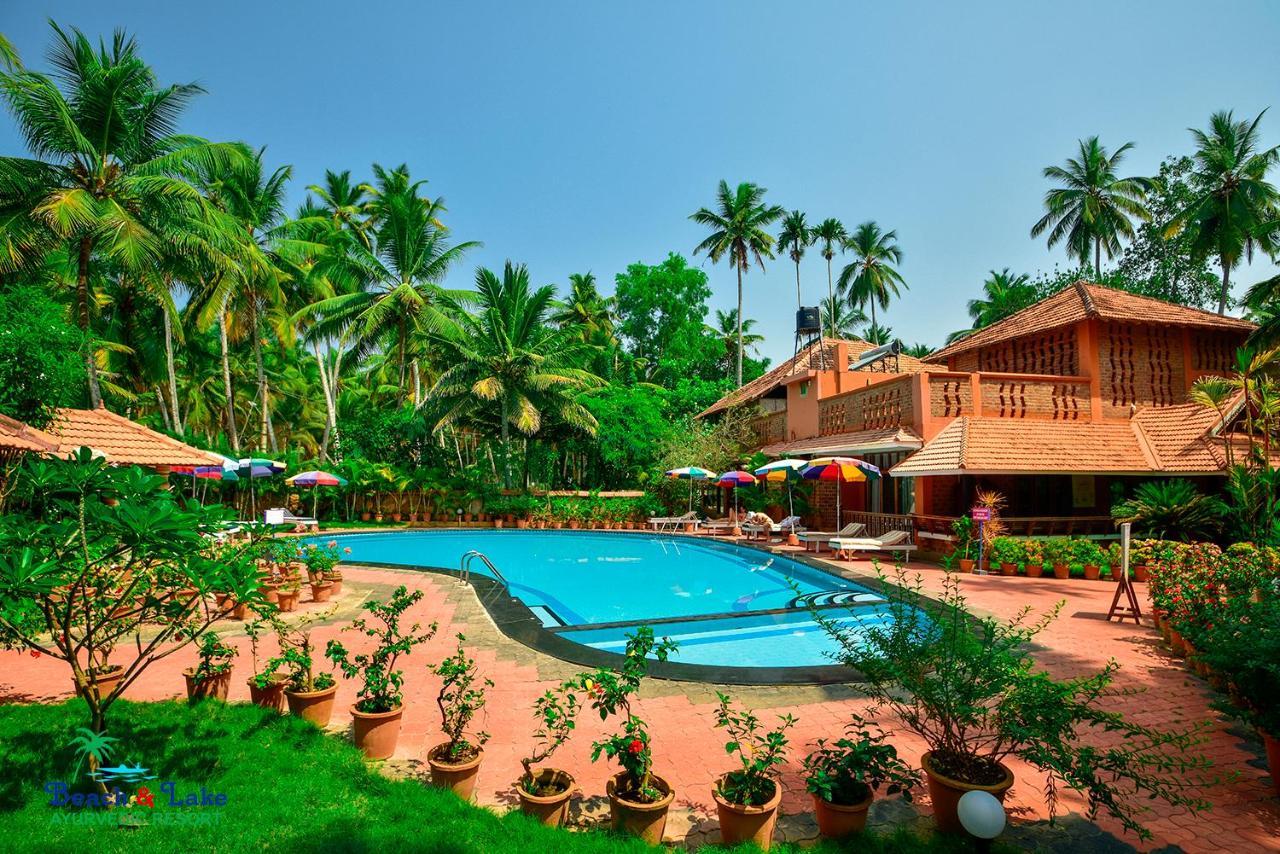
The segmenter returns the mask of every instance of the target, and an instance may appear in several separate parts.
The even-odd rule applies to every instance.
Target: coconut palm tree
[[[1047,230],[1049,248],[1064,240],[1068,255],[1087,265],[1092,249],[1095,275],[1101,273],[1101,257],[1104,249],[1109,259],[1119,251],[1121,239],[1133,240],[1135,234],[1133,220],[1148,220],[1150,215],[1144,201],[1154,183],[1142,177],[1119,178],[1117,174],[1118,167],[1134,143],[1127,142],[1111,154],[1095,136],[1078,141],[1079,156],[1067,160],[1065,166],[1048,166],[1043,171],[1044,177],[1062,184],[1047,191],[1044,200],[1045,213],[1031,228],[1031,237],[1037,237]]]
[[[76,259],[76,317],[86,336],[84,355],[91,406],[101,404],[101,394],[91,328],[97,266],[106,261],[134,271],[154,265],[166,252],[181,248],[165,239],[179,230],[165,225],[185,221],[196,232],[208,214],[188,176],[195,170],[216,168],[240,161],[243,148],[174,133],[179,116],[194,96],[204,91],[195,84],[158,85],[154,73],[139,57],[136,41],[118,30],[109,45],[101,41],[96,48],[80,30],[65,31],[52,23],[55,37],[50,57],[57,78],[21,68],[0,73],[0,95],[7,103],[34,158],[0,157],[0,273],[37,265],[54,246],[71,248]]]
[[[842,251],[848,236],[846,229],[838,219],[832,218],[826,218],[813,229],[813,242],[822,244],[821,253],[827,263],[828,281],[828,306],[834,305],[835,301],[832,274],[832,261],[837,251]],[[828,327],[828,335],[834,337],[838,336],[835,327]],[[823,314],[833,319],[839,315],[832,310]]]
[[[751,332],[757,321],[746,317],[739,325],[736,309],[731,309],[727,311],[715,310],[715,325],[706,325],[706,331],[721,342],[725,356],[725,364],[729,369],[738,362],[738,344],[750,351],[754,351],[764,340],[764,336]]]
[[[954,332],[946,338],[948,344],[1007,317],[1036,302],[1036,291],[1026,274],[1012,274],[1007,267],[999,271],[991,270],[987,279],[983,284],[983,298],[969,301],[967,308],[973,323],[969,329]]]
[[[554,303],[555,308],[550,320],[563,329],[576,330],[584,342],[604,345],[615,341],[614,332],[615,317],[612,298],[605,298],[598,291],[596,278],[592,272],[581,274],[576,273],[569,276],[570,292],[567,299]]]
[[[872,344],[879,346],[889,344],[893,339],[892,329],[886,326],[882,326],[873,321],[863,329],[858,337]]]
[[[550,321],[555,298],[553,286],[531,287],[527,268],[507,262],[501,277],[482,267],[476,272],[476,314],[472,314],[446,296],[444,301],[455,319],[433,332],[445,369],[427,394],[425,405],[431,410],[435,431],[463,425],[498,433],[503,451],[503,484],[511,486],[511,428],[525,436],[537,435],[551,419],[592,436],[598,422],[578,400],[579,393],[602,385],[600,378],[581,367],[593,351],[574,330],[558,328]]]
[[[1231,270],[1244,258],[1251,260],[1256,246],[1270,252],[1276,250],[1280,200],[1280,192],[1266,180],[1268,172],[1280,159],[1280,146],[1260,150],[1258,127],[1265,110],[1252,121],[1236,121],[1230,111],[1213,113],[1208,130],[1191,129],[1197,148],[1191,183],[1197,192],[1185,208],[1176,214],[1164,230],[1167,237],[1186,229],[1192,230],[1191,250],[1200,258],[1217,257],[1221,273],[1219,313],[1224,315],[1229,296]]]
[[[718,186],[715,210],[703,207],[690,216],[691,220],[711,229],[711,234],[694,249],[695,253],[706,252],[714,264],[726,256],[737,275],[737,317],[742,318],[743,296],[742,278],[753,259],[763,271],[765,258],[773,258],[773,238],[765,229],[784,215],[781,206],[764,204],[765,189],[749,182],[740,183],[735,190],[731,190],[727,182],[721,179]],[[742,335],[739,327],[737,348],[736,383],[742,385]]]
[[[860,309],[869,305],[872,327],[876,326],[876,305],[887,309],[891,299],[899,295],[900,289],[908,287],[895,266],[901,263],[903,255],[897,243],[896,230],[882,231],[875,221],[868,221],[859,225],[844,243],[844,248],[855,255],[854,260],[843,268],[838,281],[839,292],[847,297],[852,305]]]
[[[408,375],[412,361],[414,399],[421,400],[417,390],[420,379],[419,362],[410,351],[417,342],[433,340],[433,335],[449,322],[440,305],[446,301],[466,301],[465,293],[446,291],[441,284],[449,269],[469,250],[481,245],[475,241],[452,245],[438,218],[443,210],[442,201],[425,198],[419,191],[426,181],[412,181],[406,165],[389,170],[374,165],[376,183],[369,209],[373,222],[369,247],[353,237],[344,240],[342,250],[320,264],[321,272],[340,291],[337,295],[318,301],[307,310],[318,318],[316,334],[342,335],[357,359],[383,348],[394,353],[402,399],[409,397]]]
[[[846,301],[833,296],[823,300],[821,305],[822,319],[822,324],[830,337],[843,338],[855,338],[859,336],[859,325],[866,323],[868,319],[866,314]]]
[[[365,246],[369,247],[368,231],[371,224],[370,209],[370,189],[367,185],[354,183],[349,169],[338,173],[327,169],[323,183],[308,186],[308,191],[315,195],[317,202],[315,206],[317,214],[321,212],[330,217],[334,226],[348,231],[358,238]]]
[[[814,229],[808,225],[805,214],[798,210],[794,210],[784,216],[781,223],[781,230],[778,237],[778,247],[787,252],[796,266],[797,309],[802,306],[800,275],[800,263],[806,250],[814,241]]]

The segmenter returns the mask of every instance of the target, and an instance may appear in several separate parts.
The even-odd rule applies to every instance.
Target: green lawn
[[[76,826],[54,820],[73,811],[49,806],[45,782],[68,779],[76,758],[70,742],[85,713],[81,703],[60,705],[0,706],[0,830],[5,851],[180,852],[203,851],[302,851],[557,852],[573,854],[651,851],[640,843],[599,832],[573,833],[542,828],[515,814],[499,816],[412,781],[393,781],[371,771],[355,748],[295,718],[279,716],[248,705],[209,702],[193,708],[175,702],[115,704],[108,729],[120,741],[113,762],[139,763],[160,773],[148,786],[155,794],[155,810],[136,809],[152,817],[144,827]],[[971,849],[951,840],[926,840],[904,835],[864,838],[854,847],[826,846],[811,850],[829,853],[845,850],[887,854],[902,852],[959,852]],[[170,779],[179,791],[227,795],[226,806],[172,807],[159,785]],[[162,824],[162,817],[204,813],[222,816],[210,824]]]

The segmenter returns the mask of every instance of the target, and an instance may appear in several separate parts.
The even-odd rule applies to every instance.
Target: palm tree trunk
[[[797,306],[798,310],[802,308],[801,286],[800,277],[800,265],[799,260],[795,260],[796,274],[797,298]]]
[[[265,451],[269,448],[273,454],[277,450],[271,416],[268,388],[261,348],[261,342],[255,319],[251,333],[254,339],[253,348],[254,352],[259,401],[261,409],[261,422],[259,447]]]
[[[171,321],[166,305],[162,309],[169,399],[175,431],[180,434],[184,432],[182,423],[177,395],[177,387],[173,348]]]
[[[221,356],[224,390],[226,401],[226,417],[229,442],[233,453],[239,455],[239,443],[234,406],[234,398],[229,361],[229,351],[225,302],[219,317],[219,327],[221,350]]]
[[[1096,278],[1101,278],[1101,238],[1095,238],[1095,261],[1094,274]]]
[[[736,329],[737,346],[736,361],[736,380],[738,388],[742,386],[743,364],[742,324],[743,312],[743,299],[742,268],[739,264],[737,268],[737,306]]]
[[[77,282],[77,297],[79,320],[79,325],[85,336],[84,342],[85,362],[89,396],[90,409],[98,409],[102,403],[101,393],[96,366],[95,350],[90,332],[89,288],[88,281],[92,243],[90,238],[85,237],[80,240],[79,247]]]
[[[317,361],[317,366],[326,406],[326,421],[320,448],[320,457],[322,461],[328,459],[328,447],[335,423],[334,410],[334,403],[327,369],[319,350],[318,343],[313,342],[313,352]]]
[[[874,331],[877,325],[875,307],[876,300],[875,300],[874,295],[869,301],[870,306],[871,310],[871,326]]]
[[[1222,282],[1218,314],[1225,315],[1225,309],[1227,302],[1229,290],[1229,285],[1230,267],[1224,257],[1220,255],[1220,265],[1222,272]]]
[[[500,427],[503,459],[502,481],[505,489],[512,488],[510,465],[510,459],[508,411],[507,401],[504,396],[501,406],[501,423]]]
[[[835,321],[834,313],[835,305],[833,293],[831,257],[827,257],[828,281],[828,285],[829,307],[831,311],[831,317],[828,324],[828,333],[831,337],[835,337],[834,321]]]
[[[154,388],[158,409],[160,410],[166,430],[174,431],[172,418],[170,417],[169,408],[166,402],[163,391],[158,385]]]

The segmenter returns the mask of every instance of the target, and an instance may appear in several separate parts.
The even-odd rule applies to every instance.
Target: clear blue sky
[[[940,344],[947,332],[965,325],[964,306],[992,267],[1034,272],[1066,261],[1028,236],[1046,187],[1039,170],[1070,155],[1078,138],[1096,133],[1111,147],[1132,139],[1131,174],[1151,174],[1165,154],[1190,152],[1189,126],[1202,126],[1217,108],[1249,116],[1275,105],[1262,126],[1268,145],[1280,140],[1280,4],[1268,2],[888,4],[744,2],[640,3],[219,2],[201,5],[179,2],[0,0],[0,25],[32,67],[44,69],[48,16],[96,35],[122,25],[137,36],[162,81],[198,81],[209,90],[188,113],[186,131],[267,146],[271,161],[295,165],[294,201],[330,167],[367,175],[371,162],[406,163],[447,201],[454,235],[486,244],[449,283],[468,287],[476,263],[493,266],[508,258],[526,262],[538,282],[563,283],[570,272],[592,270],[610,291],[614,275],[632,261],[656,262],[673,250],[689,255],[703,233],[686,216],[711,200],[718,179],[757,181],[773,202],[852,225],[869,218],[899,232],[909,290],[888,312],[887,322],[904,341]],[[758,318],[774,360],[791,355],[795,276],[789,259],[780,259],[746,279],[746,316]],[[734,277],[728,267],[707,265],[718,309],[734,304]],[[802,267],[806,302],[825,292],[825,266],[815,251]],[[21,144],[8,118],[0,119],[0,152],[17,153]],[[1247,285],[1272,267],[1257,264],[1234,277]]]

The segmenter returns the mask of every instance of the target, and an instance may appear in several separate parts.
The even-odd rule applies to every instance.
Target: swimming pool
[[[621,653],[627,635],[641,625],[651,625],[657,635],[671,637],[680,644],[671,661],[691,665],[742,668],[809,668],[832,665],[836,645],[814,620],[807,604],[841,605],[823,613],[855,629],[888,619],[884,598],[874,590],[787,557],[727,543],[675,536],[568,531],[500,530],[442,530],[341,535],[313,540],[334,540],[351,550],[345,562],[428,567],[457,570],[465,553],[478,549],[500,570],[510,593],[534,614],[544,632],[595,650]],[[478,560],[472,566],[473,574],[492,575]]]

